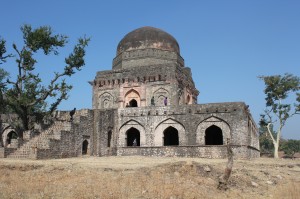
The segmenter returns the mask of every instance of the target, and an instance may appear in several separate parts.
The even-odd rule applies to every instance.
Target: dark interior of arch
[[[88,141],[86,140],[84,140],[82,146],[82,155],[86,155],[87,153],[88,145]]]
[[[134,99],[132,99],[129,103],[130,107],[138,107],[137,101]]]
[[[127,132],[127,146],[131,146],[135,145],[133,144],[135,139],[136,139],[136,146],[140,146],[140,132],[135,128],[130,128]]]
[[[205,134],[205,145],[223,145],[223,139],[222,130],[218,127],[214,125],[210,126],[210,127],[206,129]]]
[[[17,133],[13,131],[12,131],[8,133],[7,136],[7,144],[10,144],[12,139],[17,139],[18,137]]]
[[[107,147],[111,147],[112,131],[108,131],[108,136],[107,143]]]
[[[164,134],[164,146],[179,145],[179,143],[178,130],[176,128],[172,127],[167,127],[169,128],[165,129]]]

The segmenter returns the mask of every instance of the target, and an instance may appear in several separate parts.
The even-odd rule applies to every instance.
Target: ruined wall
[[[191,157],[196,158],[194,157],[201,158],[217,158],[221,159],[223,158],[227,158],[227,146],[200,146],[202,147],[196,146],[179,146],[175,147],[167,146],[165,147],[122,147],[118,148],[117,153],[118,156],[139,156],[162,157]],[[232,145],[233,155],[234,153],[234,159],[246,159],[259,158],[259,151],[253,148],[245,146],[237,145]]]
[[[18,141],[17,146],[14,146],[17,144],[12,143],[8,146],[4,148],[4,157],[17,158],[45,159],[54,158],[61,158],[81,156],[83,148],[82,147],[83,141],[87,141],[87,151],[89,155],[89,152],[91,140],[91,134],[93,131],[93,110],[82,109],[84,110],[77,110],[71,122],[70,118],[69,111],[59,111],[54,114],[52,119],[48,121],[44,124],[40,125],[40,129],[35,131],[28,131],[24,132],[23,136],[16,140],[11,141]]]
[[[140,108],[128,108],[113,110],[96,110],[98,119],[96,132],[98,143],[96,156],[107,155],[109,148],[117,148],[117,155],[138,155],[161,156],[170,156],[175,155],[189,157],[200,157],[223,158],[227,156],[226,147],[224,148],[228,137],[231,141],[231,144],[235,146],[234,151],[237,158],[250,158],[259,157],[259,147],[255,144],[258,139],[256,126],[248,126],[253,121],[248,112],[247,107],[244,103],[236,102],[238,103],[223,103],[179,106],[152,106]],[[216,126],[222,130],[223,138],[223,145],[217,146],[211,146],[205,145],[204,138],[206,129],[212,125]],[[179,143],[179,147],[169,147],[163,146],[163,132],[167,127],[172,127],[178,130]],[[140,147],[127,147],[127,131],[132,128],[138,129],[140,136]],[[113,129],[114,143],[111,147],[107,147],[107,133],[109,129]]]
[[[117,118],[117,110],[115,109],[109,109],[105,110],[94,110],[94,133],[92,137],[92,148],[91,155],[98,156],[114,155],[117,137],[117,127],[115,123],[117,121],[116,116]],[[110,142],[110,148],[108,145],[108,136],[109,132],[112,132],[112,136]]]

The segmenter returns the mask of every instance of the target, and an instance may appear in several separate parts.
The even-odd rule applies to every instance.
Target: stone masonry
[[[10,118],[6,115],[1,116],[1,124],[2,140],[0,148],[0,157],[25,158],[35,159],[73,157],[84,155],[103,156],[109,156],[113,155],[122,156],[142,155],[147,156],[166,156],[220,158],[227,158],[226,145],[228,138],[233,148],[235,158],[255,158],[259,157],[258,129],[245,102],[236,102],[201,104],[196,104],[199,92],[195,87],[190,68],[186,67],[180,53],[180,48],[175,38],[160,29],[149,27],[142,27],[127,34],[118,44],[116,56],[113,60],[112,70],[97,72],[95,79],[90,82],[93,90],[92,111],[87,109],[76,111],[73,121],[70,121],[69,112],[57,111],[50,123],[40,126],[39,130],[21,133],[11,128],[8,124]]]

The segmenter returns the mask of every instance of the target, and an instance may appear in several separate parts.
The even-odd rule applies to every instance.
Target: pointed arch
[[[140,139],[139,137],[139,142],[140,146],[145,146],[146,144],[146,137],[145,130],[144,126],[139,123],[138,121],[134,120],[130,120],[121,125],[120,129],[119,127],[119,132],[118,145],[119,147],[123,147],[127,146],[128,142],[127,143],[128,135],[128,130],[130,130],[132,128],[136,129],[139,133]]]
[[[108,92],[105,92],[99,95],[98,108],[100,109],[109,108],[113,108],[114,103],[114,99],[113,95]]]
[[[178,130],[175,128],[171,126],[170,126],[164,130],[163,135],[163,145],[166,146],[179,145],[179,141]]]
[[[205,145],[223,145],[223,135],[222,130],[218,127],[214,125],[212,125],[206,129],[205,132]]]
[[[5,128],[4,129],[2,133],[2,140],[3,146],[6,146],[10,144],[12,139],[16,139],[20,137],[20,136],[15,129],[14,129],[10,126],[9,126]]]
[[[222,144],[225,144],[227,138],[231,138],[231,132],[230,127],[228,123],[222,119],[214,116],[210,116],[199,123],[196,132],[196,143],[201,145],[205,145],[206,143],[206,133],[209,132],[213,132],[211,131],[218,132],[220,131],[217,129],[220,129],[221,135],[218,133],[217,134],[219,135],[215,138],[217,139],[221,139],[219,138],[222,137]],[[215,143],[221,143],[221,141],[219,141]]]
[[[13,130],[11,130],[7,135],[7,141],[6,139],[7,143],[7,144],[11,144],[11,140],[13,139],[17,139],[19,137],[17,133]]]
[[[167,129],[171,127],[174,128],[172,132],[178,131],[178,144],[181,145],[186,145],[187,143],[187,138],[185,128],[181,123],[171,118],[168,118],[168,119],[161,121],[156,127],[154,133],[154,145],[157,146],[163,146],[165,137],[164,133],[166,130]]]
[[[127,142],[126,146],[140,146],[140,131],[137,129],[133,127],[129,128],[126,132],[126,144]]]
[[[160,87],[162,88],[157,89],[153,94],[153,95],[155,99],[155,105],[158,106],[164,106],[164,99],[167,98],[165,97],[170,98],[169,95],[169,91],[164,88]]]
[[[134,105],[134,107],[140,107],[141,103],[140,95],[139,92],[134,89],[132,89],[128,91],[125,95],[124,100],[125,98],[124,103],[125,103],[124,106],[125,107],[128,105],[126,104],[130,105]]]

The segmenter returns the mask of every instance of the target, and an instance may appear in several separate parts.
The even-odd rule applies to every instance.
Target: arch
[[[110,130],[108,131],[107,140],[107,147],[111,147],[112,135],[112,131]]]
[[[222,144],[226,143],[226,139],[229,138],[231,138],[231,133],[230,126],[223,120],[214,116],[210,116],[212,117],[207,118],[199,123],[199,124],[196,131],[196,143],[201,145],[205,145],[206,143],[205,138],[206,140],[206,130],[208,129],[208,132],[214,131],[218,131],[217,128],[219,128],[221,132],[222,136]],[[220,143],[221,143],[221,141],[217,142]],[[213,125],[215,127],[212,127]],[[208,128],[210,128],[211,126],[211,129]]]
[[[192,104],[192,101],[190,95],[187,95],[186,104]]]
[[[156,127],[154,133],[154,145],[157,146],[163,146],[164,144],[164,133],[169,127],[169,131],[168,129],[167,132],[172,130],[172,132],[175,132],[175,130],[174,130],[175,128],[178,134],[178,145],[187,145],[187,137],[185,129],[183,125],[177,121],[173,119],[169,118],[159,123]],[[170,128],[171,127],[173,128]]]
[[[205,130],[205,145],[223,145],[223,137],[222,130],[218,127],[214,125],[213,125],[209,127]]]
[[[153,95],[155,99],[155,105],[158,106],[164,106],[164,100],[166,97],[169,98],[169,94],[168,90],[167,90],[163,88],[160,88],[156,90],[153,94]],[[169,101],[168,99],[168,105],[169,103],[170,99]]]
[[[146,136],[144,127],[138,122],[134,120],[130,120],[121,125],[121,126],[119,130],[118,145],[119,147],[123,147],[127,146],[127,131],[132,128],[133,128],[139,131],[140,138],[139,139],[139,146],[145,146],[146,144]]]
[[[12,139],[16,139],[19,138],[18,134],[12,129],[8,129],[4,131],[2,135],[3,136],[3,140],[4,146],[10,145],[12,140]]]
[[[126,138],[127,146],[140,146],[140,134],[139,130],[135,129],[137,128],[132,127],[126,131]]]
[[[175,128],[171,126],[170,126],[164,130],[163,135],[164,135],[163,139],[164,143],[163,142],[164,146],[179,145],[179,143],[178,130]]]
[[[140,96],[138,92],[136,90],[132,89],[130,90],[125,94],[124,107],[128,104],[130,105],[130,103],[135,103],[133,104],[137,106],[133,106],[135,107],[140,107]]]
[[[103,93],[99,96],[98,107],[100,109],[109,108],[113,108],[114,100],[113,96],[111,96],[113,95],[107,92],[105,92]]]
[[[138,107],[137,101],[135,99],[131,99],[133,100],[129,101],[129,106],[132,107]]]
[[[84,140],[82,144],[82,155],[87,155],[88,151],[88,146],[89,144],[87,140]]]

